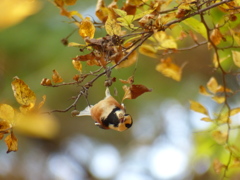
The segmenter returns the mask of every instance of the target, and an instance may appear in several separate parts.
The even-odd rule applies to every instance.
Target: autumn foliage
[[[122,83],[124,94],[122,101],[129,99],[133,100],[144,93],[153,91],[139,82],[135,85],[134,78],[134,72],[141,69],[136,68],[127,80],[117,79],[110,74],[116,69],[126,68],[135,64],[138,60],[139,53],[151,59],[157,59],[155,70],[164,76],[178,82],[181,81],[187,61],[181,64],[177,62],[171,55],[175,53],[179,53],[206,45],[208,49],[213,55],[211,66],[216,76],[209,77],[209,81],[204,85],[199,85],[199,93],[204,96],[208,97],[218,104],[220,110],[211,114],[206,105],[194,100],[190,100],[190,109],[204,116],[199,120],[212,124],[212,128],[209,133],[212,139],[224,149],[227,153],[227,162],[222,162],[217,158],[212,162],[216,173],[222,173],[222,177],[225,178],[229,169],[236,166],[240,166],[240,148],[237,143],[238,139],[231,137],[230,133],[234,127],[231,118],[240,112],[240,106],[234,108],[229,99],[239,93],[239,89],[232,89],[228,87],[226,75],[231,75],[233,79],[237,77],[240,66],[240,42],[239,21],[240,3],[238,0],[206,1],[186,0],[178,1],[167,0],[163,1],[155,0],[128,0],[121,2],[114,0],[108,5],[102,0],[97,1],[95,14],[98,19],[90,17],[85,17],[79,12],[74,10],[70,10],[69,6],[74,6],[78,0],[54,0],[53,3],[60,11],[60,15],[65,16],[70,22],[76,26],[77,32],[84,42],[83,44],[76,42],[69,42],[70,36],[62,40],[63,44],[73,48],[78,48],[81,54],[71,58],[68,62],[73,64],[72,80],[67,80],[59,74],[57,70],[53,70],[52,77],[44,77],[41,82],[42,86],[53,87],[79,85],[79,91],[71,105],[62,110],[50,110],[49,114],[56,112],[66,112],[70,110],[74,113],[77,109],[77,103],[81,97],[87,98],[89,88],[95,88],[93,83],[101,77],[105,77],[105,81],[101,85],[108,87],[115,83]],[[4,137],[8,148],[7,152],[16,151],[18,142],[14,134],[15,128],[21,128],[23,119],[40,119],[44,114],[40,113],[46,98],[44,95],[40,103],[36,104],[36,94],[20,79],[16,76],[12,83],[12,87],[15,98],[20,105],[19,111],[6,104],[0,104],[0,138]],[[98,67],[94,72],[85,72],[83,64]],[[96,37],[96,28],[104,29],[105,35],[101,37]],[[186,46],[181,42],[188,41],[192,45]],[[227,62],[232,67],[223,64]],[[222,129],[223,125],[227,128]]]

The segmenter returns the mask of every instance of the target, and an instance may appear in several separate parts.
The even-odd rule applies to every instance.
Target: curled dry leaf
[[[4,134],[6,134],[10,132],[11,125],[6,121],[4,120],[0,120],[0,141],[4,136]]]
[[[78,81],[80,77],[80,75],[79,74],[75,74],[73,78],[73,80]]]
[[[54,83],[61,83],[63,80],[59,74],[56,70],[53,70],[53,72],[52,79]]]
[[[44,86],[52,86],[51,80],[47,78],[43,78],[40,84]]]
[[[11,134],[10,134],[5,138],[5,142],[8,148],[7,153],[11,152],[12,151],[17,151],[18,149],[18,141],[16,137],[13,133],[12,131]]]
[[[125,85],[124,84],[123,89],[125,92],[124,96],[122,100],[122,101],[126,99],[135,99],[139,96],[146,92],[151,92],[152,90],[147,88],[146,86],[142,85],[132,85],[129,87]]]
[[[134,82],[134,76],[130,76],[127,80],[118,79],[121,80],[119,81],[125,84],[133,84]]]
[[[17,77],[14,77],[14,79],[11,85],[12,85],[12,89],[14,93],[14,95],[18,103],[24,106],[34,107],[36,100],[36,96],[35,94],[24,81],[23,81]]]
[[[215,28],[212,32],[210,36],[211,41],[215,46],[219,44],[222,40],[223,38],[224,40],[224,38],[219,29],[217,28]],[[212,46],[211,43],[209,43],[208,46],[209,50]]]

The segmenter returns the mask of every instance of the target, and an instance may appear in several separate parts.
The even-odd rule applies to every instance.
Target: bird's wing
[[[76,116],[91,116],[91,112],[90,112],[92,107],[94,106],[87,106],[83,111],[79,111],[81,112]]]

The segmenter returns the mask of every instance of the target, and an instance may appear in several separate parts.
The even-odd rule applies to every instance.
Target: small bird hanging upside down
[[[108,87],[105,92],[106,96],[105,98],[93,106],[89,106],[87,107],[76,116],[91,116],[95,122],[95,126],[96,125],[103,129],[112,129],[118,131],[122,131],[126,130],[131,127],[133,122],[132,117],[128,114],[126,114],[126,111],[123,104],[118,103],[111,95],[109,91]]]

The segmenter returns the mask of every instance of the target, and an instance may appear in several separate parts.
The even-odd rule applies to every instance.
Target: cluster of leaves
[[[29,134],[35,136],[48,138],[53,136],[56,132],[55,123],[54,121],[49,121],[51,117],[48,115],[40,113],[40,110],[44,104],[47,97],[44,94],[42,101],[38,104],[36,104],[36,96],[35,94],[24,81],[15,76],[12,85],[12,89],[16,100],[20,105],[19,110],[14,109],[13,107],[7,104],[0,104],[0,140],[4,138],[4,135],[6,135],[5,142],[8,148],[7,153],[18,150],[18,142],[17,138],[14,133],[15,130]]]

